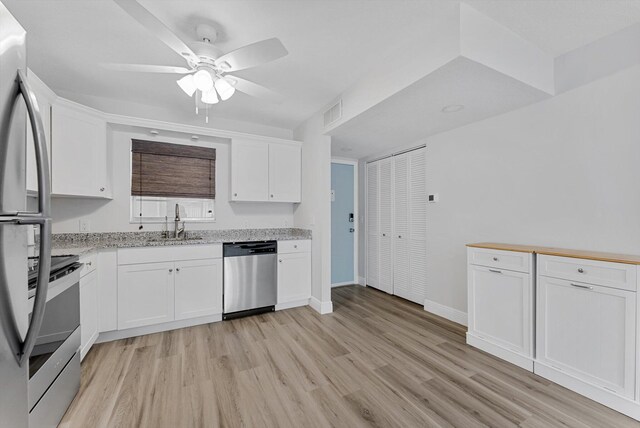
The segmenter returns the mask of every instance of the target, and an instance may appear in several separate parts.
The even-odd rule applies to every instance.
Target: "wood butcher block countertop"
[[[528,245],[511,244],[499,243],[483,242],[479,243],[466,244],[468,247],[492,249],[508,251],[522,252],[547,255],[575,258],[612,262],[629,264],[640,265],[640,256],[636,255],[630,255],[591,251],[567,249]]]

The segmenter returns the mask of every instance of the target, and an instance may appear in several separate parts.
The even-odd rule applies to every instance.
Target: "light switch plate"
[[[87,219],[80,219],[79,222],[79,231],[82,233],[86,233],[90,232],[90,221]]]

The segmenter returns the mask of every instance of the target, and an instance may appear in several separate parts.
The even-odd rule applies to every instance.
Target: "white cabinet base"
[[[534,373],[553,382],[615,410],[637,420],[640,420],[640,403],[632,401],[605,389],[583,381],[566,373],[539,362],[535,360],[534,365]]]
[[[534,363],[532,359],[512,351],[499,346],[484,339],[476,336],[470,333],[466,333],[466,340],[467,344],[493,355],[501,359],[509,362],[528,371],[533,371],[534,367]]]
[[[101,343],[150,334],[178,329],[216,322],[222,321],[222,314],[216,314],[207,316],[182,320],[173,321],[164,323],[126,329],[109,331],[100,333],[95,343]]]
[[[277,304],[275,307],[275,311],[288,309],[297,307],[306,306],[310,304],[310,300],[311,299],[307,298],[305,299],[295,300]]]

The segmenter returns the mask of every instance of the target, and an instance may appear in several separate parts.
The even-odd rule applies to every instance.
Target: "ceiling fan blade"
[[[114,0],[124,11],[141,24],[163,42],[182,57],[193,62],[198,62],[198,56],[176,35],[163,23],[135,0]]]
[[[141,72],[158,73],[181,74],[186,74],[193,71],[184,67],[180,67],[156,65],[134,64],[105,63],[101,63],[100,66],[107,69],[111,70],[129,72]]]
[[[285,56],[289,53],[279,39],[275,38],[271,38],[242,47],[226,54],[215,60],[215,65],[226,71],[236,71],[260,65],[277,59]]]
[[[225,75],[224,78],[239,91],[254,97],[264,99],[277,104],[284,101],[284,97],[280,94],[262,86],[248,80],[240,78],[235,76]]]

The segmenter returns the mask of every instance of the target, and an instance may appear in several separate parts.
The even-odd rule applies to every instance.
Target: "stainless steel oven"
[[[44,315],[41,328],[29,359],[28,403],[29,411],[29,427],[56,427],[79,389],[80,379],[80,309],[79,284],[81,264],[76,256],[51,257],[51,271]],[[35,290],[29,289],[29,306],[32,311]],[[30,265],[37,263],[38,258],[30,260]]]

